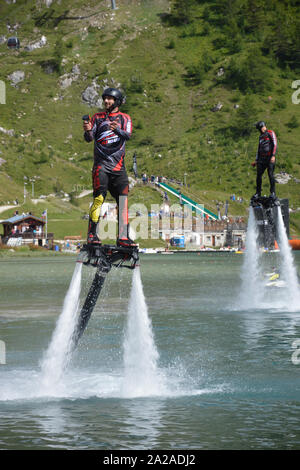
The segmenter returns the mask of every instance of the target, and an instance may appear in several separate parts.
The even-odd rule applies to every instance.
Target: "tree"
[[[272,83],[271,74],[267,59],[263,56],[259,47],[253,46],[249,51],[244,59],[240,59],[232,58],[228,68],[226,82],[233,88],[238,88],[240,91],[245,92],[259,93],[272,88]]]
[[[265,7],[265,0],[247,0],[247,3],[245,7],[245,33],[258,33],[264,29],[266,22],[266,17],[268,19],[268,12]]]
[[[191,23],[193,19],[192,14],[192,8],[195,3],[195,0],[171,0],[171,16],[175,24],[181,25],[182,24],[187,24]]]
[[[290,127],[288,128],[293,129],[299,127],[299,122],[296,116],[294,114],[290,119],[288,123],[287,122],[287,127]]]
[[[227,26],[223,29],[226,37],[224,46],[227,47],[230,54],[233,54],[239,52],[242,48],[242,36],[240,30],[240,29],[237,23],[236,18],[233,17],[228,20]]]
[[[246,0],[215,0],[212,4],[210,8],[214,11],[216,16],[216,20],[221,27],[227,26],[231,23],[233,18],[238,24],[242,21],[244,15],[244,11],[243,7]]]
[[[279,64],[283,67],[289,66],[290,68],[295,69],[300,68],[300,27],[299,6],[294,8],[284,8],[284,5],[276,5],[276,14],[274,14],[274,21],[272,25],[272,29],[265,39],[263,48],[267,53],[272,52],[278,60]]]
[[[201,83],[203,80],[207,72],[211,69],[213,62],[213,60],[208,52],[204,50],[197,63],[198,64],[191,65],[187,67],[187,76],[192,79],[192,84],[196,85]]]
[[[58,73],[60,76],[62,72],[62,65],[61,67],[63,56],[64,48],[64,44],[61,37],[59,37],[56,42],[55,44],[54,53],[54,58],[52,62],[55,69]]]
[[[231,128],[233,134],[237,137],[248,137],[252,134],[255,129],[255,122],[257,122],[257,109],[254,102],[254,98],[250,95],[246,95],[241,105],[238,109],[236,117],[233,122]]]

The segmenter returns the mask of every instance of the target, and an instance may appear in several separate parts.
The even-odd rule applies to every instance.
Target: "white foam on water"
[[[124,349],[124,368],[125,372],[123,386],[123,392],[124,396],[160,395],[165,390],[164,378],[158,367],[159,355],[155,344],[151,321],[148,314],[148,310],[144,294],[139,266],[133,271],[133,279],[128,311],[128,318],[123,347]]]
[[[55,386],[51,386],[46,387],[41,384],[41,376],[39,370],[24,369],[20,370],[15,369],[5,373],[1,378],[0,402],[33,401],[72,400],[86,400],[94,397],[101,399],[111,398],[124,399],[156,397],[161,398],[176,398],[186,396],[194,396],[206,394],[223,393],[228,390],[228,386],[221,384],[216,384],[209,386],[202,386],[198,383],[192,383],[189,381],[190,377],[178,377],[175,371],[166,370],[160,372],[166,378],[168,386],[157,386],[155,390],[151,387],[148,391],[144,388],[124,389],[124,373],[91,372],[85,369],[73,369],[69,369]]]
[[[242,280],[241,289],[235,309],[238,310],[250,310],[279,311],[292,312],[299,311],[300,307],[300,294],[297,273],[291,249],[288,240],[280,206],[277,207],[277,226],[278,240],[280,251],[278,268],[280,273],[280,280],[284,283],[279,287],[267,286],[267,278],[264,272],[264,255],[257,242],[258,234],[256,221],[253,208],[250,208],[247,230],[246,247],[241,276]],[[269,267],[268,271],[274,269]]]
[[[300,308],[300,293],[298,281],[297,270],[295,266],[294,260],[291,247],[289,244],[283,219],[280,207],[277,207],[277,230],[279,238],[278,242],[280,250],[281,267],[280,272],[281,277],[286,283],[286,287],[282,291],[283,296],[289,311],[298,311]]]
[[[62,312],[58,319],[50,344],[42,360],[41,367],[41,383],[45,390],[49,392],[53,387],[56,388],[61,380],[63,374],[70,362],[73,342],[73,335],[76,324],[81,286],[82,263],[76,263],[74,271],[70,285],[64,301]]]
[[[102,370],[103,364],[99,364],[99,370],[91,369],[70,367],[72,348],[72,338],[77,318],[81,285],[81,272],[82,264],[77,263],[73,275],[64,303],[61,315],[59,317],[48,348],[41,362],[41,369],[22,369],[8,370],[3,374],[0,391],[0,401],[44,401],[66,399],[70,400],[95,398],[112,398],[127,399],[145,397],[166,397],[175,398],[183,396],[191,396],[222,392],[223,386],[200,386],[206,378],[192,378],[178,362],[165,368],[159,368],[159,354],[155,344],[154,336],[142,284],[140,269],[136,268],[133,273],[133,278],[123,345],[123,366],[110,371]]]

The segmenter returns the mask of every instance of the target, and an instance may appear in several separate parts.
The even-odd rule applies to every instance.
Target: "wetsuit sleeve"
[[[256,156],[256,161],[258,161],[259,153],[259,144],[258,146]]]
[[[90,142],[93,140],[93,135],[92,131],[85,131],[84,133],[84,137],[85,141]]]
[[[92,130],[84,132],[84,137],[85,141],[90,142],[93,140],[94,140],[94,136],[96,129],[96,124],[95,115],[94,115],[91,120],[92,124],[93,125]]]
[[[113,132],[125,140],[129,140],[131,136],[132,132],[132,122],[130,117],[129,116],[124,114],[123,117],[123,122],[122,127],[119,127]]]
[[[125,140],[129,140],[131,136],[132,135],[127,132],[119,128],[118,128],[114,130],[115,135],[116,134]]]
[[[271,130],[270,132],[269,130],[269,134],[271,138],[272,142],[272,155],[270,156],[274,157],[273,156],[275,157],[277,149],[277,138],[275,132]]]

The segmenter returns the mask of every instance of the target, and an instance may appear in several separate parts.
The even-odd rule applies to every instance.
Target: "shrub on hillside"
[[[253,97],[249,95],[246,95],[243,101],[237,111],[236,116],[232,123],[230,127],[231,134],[235,137],[248,137],[254,132],[255,128],[255,124],[257,121],[257,109],[254,102]]]
[[[173,24],[178,25],[188,24],[193,20],[192,9],[194,2],[194,0],[171,0],[171,10],[170,19]]]
[[[128,86],[128,90],[133,93],[143,93],[145,87],[144,84],[143,79],[140,73],[136,73],[138,74],[135,74],[130,77],[130,81]]]
[[[298,119],[294,114],[290,119],[288,123],[287,122],[287,127],[291,129],[294,129],[299,127],[299,123]]]
[[[191,79],[192,83],[195,84],[200,84],[203,80],[208,71],[212,68],[213,62],[213,58],[212,60],[211,54],[208,53],[208,51],[203,51],[202,55],[196,64],[189,65],[186,70],[187,70],[187,78]]]
[[[260,93],[272,90],[272,85],[271,70],[266,59],[262,54],[261,50],[257,47],[253,47],[247,54],[246,57],[242,59],[232,58],[229,64],[224,81],[233,89],[238,88],[241,92]]]

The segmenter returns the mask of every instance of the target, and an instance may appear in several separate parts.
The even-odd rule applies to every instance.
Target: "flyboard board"
[[[75,349],[87,325],[104,284],[107,275],[113,266],[134,269],[139,261],[138,247],[122,247],[111,245],[86,244],[81,248],[76,262],[82,263],[87,266],[91,266],[97,270],[84,303],[80,312],[75,330],[73,336],[73,347]]]
[[[278,237],[277,229],[278,207],[280,207],[287,235],[289,237],[289,203],[288,199],[281,199],[263,196],[264,197],[251,198],[250,204],[253,208],[258,230],[258,242],[259,246],[269,249],[274,249],[276,241]]]

